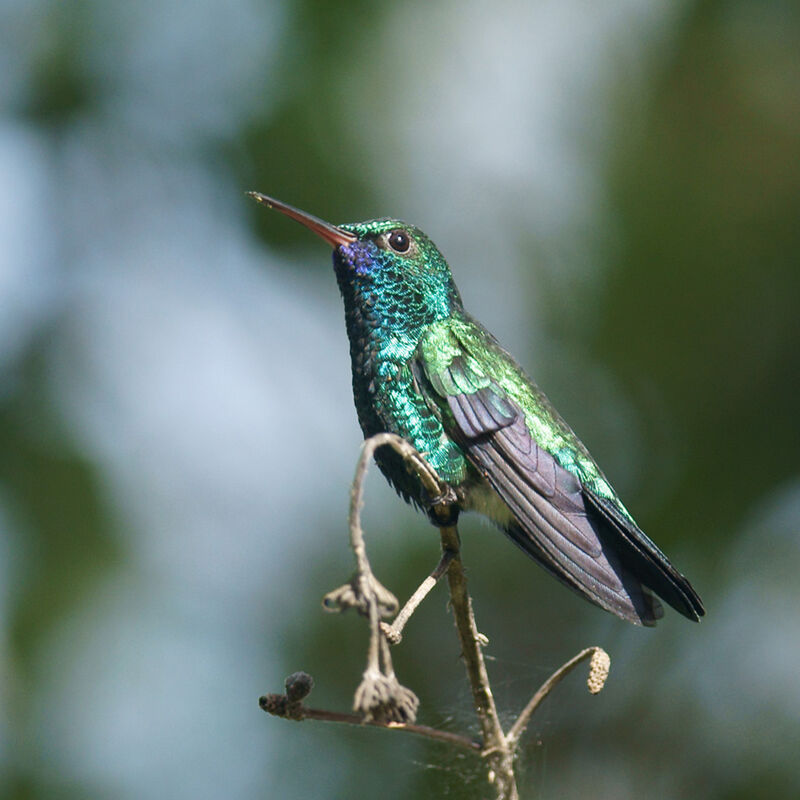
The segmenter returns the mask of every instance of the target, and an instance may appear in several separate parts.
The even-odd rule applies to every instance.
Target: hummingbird
[[[416,448],[452,490],[448,524],[453,524],[462,510],[483,513],[521,549],[549,573],[590,602],[634,624],[652,626],[664,615],[658,596],[691,621],[698,621],[706,610],[690,583],[638,526],[590,454],[544,394],[489,331],[465,311],[448,264],[436,245],[419,228],[389,217],[337,226],[261,193],[251,192],[250,197],[304,225],[333,248],[333,268],[343,300],[351,357],[353,393],[358,419],[365,438],[386,431],[400,436]],[[434,524],[443,525],[417,477],[407,471],[401,457],[388,446],[376,450],[376,462],[389,482],[405,500],[428,512]]]

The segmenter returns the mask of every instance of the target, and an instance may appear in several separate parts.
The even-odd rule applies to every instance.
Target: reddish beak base
[[[258,192],[248,192],[247,194],[259,203],[275,210],[297,221],[309,229],[334,248],[340,246],[351,244],[357,240],[356,235],[342,229],[294,207]]]

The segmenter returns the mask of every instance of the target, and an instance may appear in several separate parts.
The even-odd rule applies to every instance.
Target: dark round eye
[[[399,253],[403,253],[407,252],[410,246],[410,241],[408,236],[403,230],[393,230],[388,237],[388,242],[392,249]]]

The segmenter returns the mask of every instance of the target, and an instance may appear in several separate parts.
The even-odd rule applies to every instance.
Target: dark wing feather
[[[618,537],[617,542],[621,560],[649,587],[674,608],[688,618],[697,621],[705,614],[705,609],[699,596],[685,577],[677,571],[662,551],[637,527],[631,524],[610,501],[584,488],[584,494],[590,509],[590,514],[598,517],[598,524],[612,528]]]
[[[578,479],[556,463],[553,457],[533,442],[521,412],[511,425],[492,434],[476,437],[469,441],[462,440],[470,460],[486,477],[489,483],[513,513],[515,520],[506,530],[514,542],[563,582],[593,602],[625,619],[641,624],[652,624],[661,614],[653,599],[623,565],[612,547],[604,546],[587,513],[584,497]],[[447,399],[449,406],[459,401]]]
[[[653,589],[685,616],[696,620],[703,612],[701,602],[688,583],[672,566],[655,545],[611,504],[588,491],[573,474],[558,464],[554,457],[533,440],[522,410],[497,384],[475,370],[463,354],[452,358],[446,368],[435,372],[423,365],[414,372],[439,396],[440,412],[447,432],[462,446],[468,458],[512,512],[515,520],[504,529],[511,539],[549,572],[590,601],[636,624],[653,625],[664,613],[649,589]]]

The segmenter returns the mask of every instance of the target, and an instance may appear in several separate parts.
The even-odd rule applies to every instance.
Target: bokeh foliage
[[[485,277],[512,288],[524,316],[514,332],[525,359],[603,464],[617,465],[626,500],[644,527],[690,575],[706,601],[709,618],[696,628],[670,615],[654,633],[629,630],[567,594],[476,520],[464,523],[465,557],[501,706],[516,710],[552,669],[586,644],[601,643],[613,656],[609,688],[595,701],[568,683],[543,707],[522,760],[527,796],[776,798],[798,795],[796,701],[785,693],[797,661],[798,469],[800,430],[794,377],[800,372],[800,16],[793,3],[689,2],[648,22],[629,4],[619,4],[616,27],[648,52],[631,71],[621,55],[596,56],[610,78],[594,98],[603,147],[593,141],[593,126],[575,136],[596,188],[585,225],[567,225],[540,249],[524,222],[538,213],[505,192],[504,173],[469,169],[477,156],[455,135],[446,159],[426,140],[417,109],[434,84],[444,106],[457,88],[473,99],[475,118],[511,80],[503,69],[505,41],[530,21],[520,4],[496,13],[444,3],[400,13],[388,4],[307,2],[232,4],[228,23],[207,3],[191,13],[172,3],[131,12],[119,3],[6,3],[0,12],[3,49],[17,59],[2,95],[0,149],[28,136],[41,157],[28,237],[47,239],[43,269],[21,281],[38,303],[34,314],[1,282],[0,419],[0,612],[2,620],[0,791],[9,798],[149,796],[156,786],[172,796],[418,796],[483,797],[474,763],[439,746],[372,731],[289,725],[260,716],[255,699],[301,667],[316,676],[315,704],[346,708],[361,668],[365,634],[359,619],[324,617],[317,601],[350,571],[343,517],[359,439],[349,404],[346,349],[327,260],[301,230],[244,203],[244,190],[261,189],[335,221],[396,213],[394,201],[432,213],[429,229],[449,255],[472,312],[487,320],[518,317],[487,304]],[[424,722],[474,730],[467,688],[441,590],[419,613],[396,657],[402,680],[420,694]],[[365,520],[376,573],[402,597],[436,559],[436,535],[373,478]],[[463,15],[492,46],[498,86],[461,87],[449,64],[467,68],[474,51],[443,54]],[[463,226],[449,186],[437,198],[419,174],[432,163],[467,186]],[[397,65],[426,18],[443,36],[400,75]],[[162,106],[172,80],[197,68],[199,88],[189,111],[180,101],[192,78]],[[23,207],[28,176],[3,188],[2,208]],[[0,241],[9,275],[15,275],[28,250]],[[481,217],[477,197],[516,205],[514,212]],[[515,74],[512,96],[524,98],[536,75]],[[238,64],[227,87],[214,82],[229,57]],[[240,55],[222,43],[249,33]],[[177,363],[186,364],[183,382],[167,383]],[[144,164],[150,183],[128,185]],[[553,34],[567,37],[568,13]],[[374,143],[389,128],[385,150]]]

